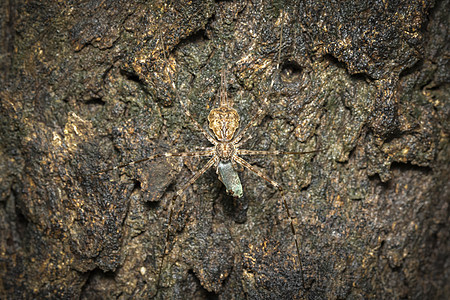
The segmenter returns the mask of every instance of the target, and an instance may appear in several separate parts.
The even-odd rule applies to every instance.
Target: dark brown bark
[[[0,299],[60,298],[105,299],[115,298],[200,299],[345,299],[441,299],[449,297],[449,94],[448,1],[269,1],[103,1],[3,1],[1,6],[0,179]],[[185,115],[170,80],[172,76],[180,96],[199,123],[206,128],[208,111],[217,103],[222,68],[227,70],[228,93],[245,126],[268,95],[267,116],[247,133],[253,137],[244,144],[246,149],[301,151],[323,149],[318,153],[305,155],[245,157],[283,186],[284,194],[247,170],[240,173],[245,197],[239,201],[228,196],[214,169],[209,170],[175,202],[169,242],[158,287],[157,281],[167,230],[168,206],[176,190],[204,165],[205,159],[158,159],[117,170],[91,175],[97,171],[163,152],[190,151],[209,144]],[[303,268],[299,269],[293,233],[281,200],[284,196],[294,215]],[[275,72],[280,52],[280,72]]]

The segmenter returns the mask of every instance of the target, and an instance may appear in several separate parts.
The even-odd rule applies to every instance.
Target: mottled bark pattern
[[[283,0],[215,1],[43,1],[6,0],[0,3],[0,299],[145,299],[151,297],[158,299],[444,299],[450,297],[449,269],[449,131],[449,1],[353,1]],[[295,244],[279,191],[248,171],[239,172],[245,196],[237,201],[227,194],[214,169],[209,170],[175,202],[169,242],[158,287],[157,280],[166,238],[168,208],[171,197],[206,161],[198,158],[165,157],[113,171],[92,175],[98,171],[163,152],[186,152],[210,145],[188,119],[177,100],[170,77],[195,119],[206,129],[208,113],[217,105],[223,65],[227,63],[228,95],[245,126],[260,107],[267,109],[267,116],[246,134],[252,136],[241,148],[255,150],[309,151],[321,148],[322,152],[300,156],[250,156],[247,160],[264,170],[283,187],[301,243],[303,274],[297,265]],[[280,73],[275,72],[281,31],[282,37]],[[261,103],[273,77],[274,81],[266,107]]]

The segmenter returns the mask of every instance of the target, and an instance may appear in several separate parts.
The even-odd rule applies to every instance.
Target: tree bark
[[[115,298],[198,299],[401,299],[442,299],[450,297],[449,270],[449,94],[448,1],[302,1],[298,0],[212,1],[7,1],[1,3],[0,169],[0,299],[58,298],[107,299]],[[303,155],[243,156],[282,186],[282,192],[247,169],[239,171],[244,193],[242,200],[228,196],[213,167],[173,201],[175,193],[206,163],[207,158],[160,158],[112,169],[157,154],[195,151],[210,144],[185,113],[181,101],[204,129],[208,128],[208,112],[218,105],[222,71],[227,95],[239,114],[242,129],[261,108],[266,114],[249,130],[243,148],[252,150],[321,151]],[[299,243],[300,263],[297,254],[295,237]],[[291,224],[284,203],[292,216]]]

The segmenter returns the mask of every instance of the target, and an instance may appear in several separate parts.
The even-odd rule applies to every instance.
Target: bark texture
[[[1,2],[0,27],[0,298],[5,299],[142,299],[413,299],[442,299],[450,297],[449,270],[449,176],[449,1],[332,1],[306,0],[192,1],[38,1],[10,0]],[[207,114],[216,104],[224,67],[228,93],[245,126],[260,107],[268,113],[247,133],[252,137],[241,147],[254,150],[323,151],[309,155],[249,156],[244,158],[262,169],[285,189],[282,193],[246,169],[240,173],[245,198],[239,201],[228,196],[214,169],[209,170],[175,202],[166,253],[162,264],[168,225],[168,208],[175,191],[206,163],[204,158],[158,159],[102,173],[95,172],[160,153],[190,151],[210,145],[184,113],[175,91],[202,126],[207,127]],[[300,245],[302,268],[298,265],[294,239],[283,203],[283,197],[289,205]]]

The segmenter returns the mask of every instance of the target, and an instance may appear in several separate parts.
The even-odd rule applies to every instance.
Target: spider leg
[[[143,162],[155,159],[161,157],[188,157],[188,156],[192,157],[209,156],[213,155],[214,151],[213,148],[208,148],[208,150],[192,152],[167,153],[161,153],[155,154],[145,158],[119,165],[109,168],[101,170],[91,174],[89,175],[95,175],[115,170]]]
[[[295,218],[291,215],[289,207],[288,207],[284,190],[280,190],[282,197],[281,196],[284,208],[285,206],[286,213],[290,221],[290,225],[292,234],[293,234],[296,248],[298,263],[300,268],[301,274],[301,276],[302,286],[305,287],[304,280],[303,268],[303,264],[301,259],[301,255],[300,251],[301,245],[297,236],[294,224],[294,220]]]
[[[175,196],[174,194],[174,198],[175,198],[179,196],[191,185],[204,173],[215,163],[218,162],[219,159],[215,154],[207,163],[202,169],[192,176],[190,180],[186,183],[178,190],[177,191]]]
[[[264,114],[265,116],[265,109],[259,109],[257,112],[250,121],[236,136],[233,140],[233,142],[237,143],[241,143],[242,140],[249,128],[258,124],[258,119]],[[265,102],[264,105],[265,107]]]
[[[90,174],[91,176],[99,174],[108,172],[114,170],[115,170],[129,166],[131,166],[135,164],[151,160],[152,160],[160,157],[164,155],[160,153],[159,154],[155,154],[151,156],[145,158],[119,165],[109,168],[98,171],[94,173]]]
[[[219,97],[220,97],[219,101],[219,105],[222,106],[231,107],[231,106],[228,100],[227,93],[227,82],[225,78],[226,78],[226,68],[228,67],[227,64],[225,64],[221,72],[221,80],[220,93]],[[223,53],[222,55],[222,59],[224,60]]]
[[[270,178],[262,171],[257,167],[252,165],[240,157],[236,155],[233,155],[233,160],[234,160],[239,164],[248,169],[257,175],[271,184],[275,187],[280,190],[282,189],[280,185],[276,182]]]
[[[174,84],[172,81],[172,85],[175,90],[176,98],[178,99],[182,106],[185,113],[190,119],[191,121],[195,126],[205,137],[211,144],[216,145],[217,143],[217,141],[211,136],[209,132],[204,129],[193,117],[185,104],[181,99],[179,96]]]
[[[158,273],[157,287],[161,286],[160,285],[161,275],[164,262],[164,258],[165,258],[170,238],[170,227],[172,222],[173,212],[173,207],[175,199],[182,195],[187,188],[192,184],[204,173],[214,164],[218,161],[218,156],[214,155],[201,170],[197,172],[194,176],[178,190],[171,200],[169,206],[169,214],[168,216],[166,236],[165,242],[162,255],[160,267]]]
[[[187,156],[194,157],[209,156],[213,155],[215,151],[214,148],[209,148],[206,150],[192,152],[188,152],[170,153],[165,153],[161,156],[170,157],[189,157]]]
[[[238,149],[237,152],[238,155],[298,155],[314,153],[322,151],[322,149],[309,151],[297,152],[286,151],[274,150],[270,151],[260,150],[252,150],[242,149]]]
[[[282,203],[285,208],[288,217],[290,221],[290,226],[294,237],[296,248],[298,261],[301,273],[301,277],[303,288],[304,286],[303,269],[300,251],[300,246],[294,225],[294,219],[290,211],[285,198],[285,194],[282,188],[278,183],[271,179],[266,175],[257,167],[252,165],[243,159],[236,155],[234,155],[233,158],[237,163],[245,167],[259,176],[263,179],[270,183],[279,190],[282,196]]]
[[[248,135],[240,139],[240,141],[235,144],[235,148],[238,149],[239,149],[241,145],[245,143],[247,141],[253,138],[252,137],[251,135],[250,135]]]

